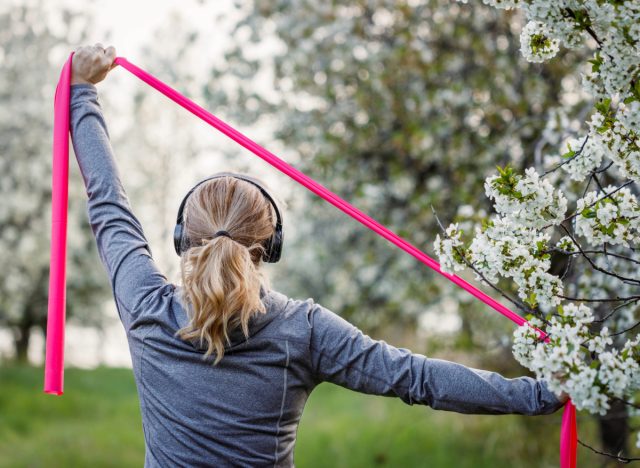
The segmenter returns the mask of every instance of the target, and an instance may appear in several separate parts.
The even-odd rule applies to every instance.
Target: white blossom
[[[591,245],[597,246],[607,242],[611,244],[621,244],[628,247],[630,242],[636,242],[640,240],[639,223],[640,207],[636,198],[628,188],[624,187],[604,199],[605,194],[613,192],[617,187],[610,185],[604,188],[604,193],[593,191],[588,193],[577,201],[577,210],[579,214],[576,218],[576,234],[583,236]]]
[[[488,177],[485,182],[485,192],[488,198],[495,200],[495,207],[497,212],[511,219],[516,223],[530,228],[540,228],[548,224],[558,224],[563,220],[567,207],[567,200],[561,192],[555,190],[548,180],[540,178],[534,167],[526,168],[524,177],[517,175],[511,178],[507,178],[503,175],[496,175]]]
[[[458,222],[449,226],[445,231],[445,237],[441,239],[438,234],[434,243],[434,248],[440,259],[440,268],[442,272],[452,274],[456,271],[464,269],[465,265],[457,260],[454,249],[463,246],[462,240],[460,239],[461,233],[458,229]]]
[[[538,21],[530,21],[522,30],[520,38],[521,46],[521,52],[526,59],[531,62],[543,62],[556,55],[559,49],[558,40],[551,37],[551,32],[545,23]]]
[[[567,173],[572,180],[583,181],[590,172],[598,168],[603,158],[604,151],[601,145],[595,137],[588,137],[581,139],[570,139],[566,145],[567,153],[571,159],[560,167]]]
[[[564,236],[556,243],[556,247],[565,251],[570,252],[576,252],[578,251],[578,247],[572,238],[568,236]]]
[[[485,194],[493,201],[497,216],[476,228],[468,249],[471,265],[489,281],[510,277],[517,286],[519,298],[540,306],[546,320],[531,315],[529,322],[514,331],[512,351],[516,359],[540,378],[546,378],[552,391],[568,393],[577,409],[605,415],[611,397],[623,398],[633,403],[635,393],[640,389],[640,336],[634,326],[639,321],[637,303],[599,312],[606,314],[607,324],[599,326],[590,308],[583,304],[560,303],[558,296],[563,290],[562,280],[549,272],[550,262],[547,251],[552,238],[546,230],[570,219],[574,234],[563,231],[554,246],[575,259],[583,259],[579,253],[592,251],[591,247],[602,249],[580,265],[581,271],[577,281],[567,285],[568,295],[598,300],[637,295],[637,283],[620,279],[636,277],[640,251],[636,246],[640,239],[640,209],[635,194],[616,179],[626,179],[640,183],[640,89],[637,84],[640,70],[640,1],[573,0],[560,2],[545,0],[512,1],[482,0],[485,4],[502,9],[519,8],[527,20],[520,37],[522,55],[530,62],[543,62],[555,56],[561,46],[575,48],[589,42],[594,50],[589,65],[578,72],[583,91],[593,98],[594,105],[585,132],[571,122],[566,109],[559,108],[550,113],[536,155],[555,168],[540,176],[530,167],[523,176],[508,168],[485,179]],[[575,206],[575,213],[564,219],[569,199]],[[600,173],[610,166],[612,170],[606,185]],[[538,327],[549,336],[549,342],[543,342],[534,327]],[[630,407],[630,415],[640,415],[640,411]],[[587,192],[594,181],[599,185]],[[635,443],[640,448],[640,432]],[[550,153],[545,146],[554,146]]]

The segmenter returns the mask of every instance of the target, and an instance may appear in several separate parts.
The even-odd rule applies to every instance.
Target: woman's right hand
[[[105,50],[99,42],[92,46],[82,46],[76,49],[73,58],[72,64],[71,85],[88,83],[94,85],[105,79],[109,71],[118,66],[114,61],[116,57],[116,50],[112,45]]]

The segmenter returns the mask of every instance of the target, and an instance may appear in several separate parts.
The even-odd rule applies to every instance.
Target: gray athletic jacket
[[[119,175],[95,84],[76,84],[71,88],[71,128],[72,142],[88,196],[88,218],[96,239],[100,258],[108,273],[117,309],[127,335],[139,399],[146,446],[145,467],[266,466],[292,466],[296,432],[306,400],[316,385],[326,381],[363,393],[397,397],[409,405],[418,404],[441,410],[472,414],[510,414],[538,415],[553,413],[563,405],[548,388],[545,381],[526,377],[508,379],[496,373],[418,354],[371,338],[336,314],[311,300],[294,300],[276,291],[261,291],[268,312],[254,317],[250,323],[250,338],[245,340],[240,330],[235,330],[225,355],[216,368],[201,359],[206,349],[194,341],[182,341],[173,334],[187,323],[187,314],[179,300],[179,290],[157,268],[140,222],[133,213]]]

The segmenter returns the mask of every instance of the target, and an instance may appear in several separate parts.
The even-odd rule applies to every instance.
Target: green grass
[[[102,368],[92,371],[73,369],[65,369],[65,394],[61,396],[48,395],[43,392],[43,369],[35,367],[0,367],[0,467],[71,467],[142,466],[144,462],[144,441],[136,390],[131,370],[123,369]]]
[[[408,406],[398,399],[359,394],[330,384],[322,384],[311,394],[299,428],[295,454],[296,465],[302,467],[357,467],[378,466],[401,467],[558,467],[558,442],[561,411],[549,416],[530,417],[515,415],[490,416],[466,415],[434,410],[425,406]],[[70,368],[65,370],[65,394],[59,397],[42,393],[43,371],[41,367],[0,366],[0,467],[142,467],[144,460],[144,443],[135,383],[131,369],[98,368],[90,371]],[[592,419],[579,416],[579,436],[598,446],[597,436]],[[579,445],[578,466],[599,466],[600,459]]]

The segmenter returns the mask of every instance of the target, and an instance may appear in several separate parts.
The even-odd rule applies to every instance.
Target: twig
[[[587,142],[589,138],[589,135],[587,135],[584,140],[579,150],[575,152],[575,154],[554,167],[546,171],[540,176],[541,178],[555,171],[566,164],[572,161],[581,155]]]
[[[632,330],[638,326],[639,324],[640,326],[640,321],[638,321],[632,326],[624,330],[610,334],[610,336],[615,336],[620,335],[627,332]]]
[[[619,454],[618,455],[614,455],[606,452],[600,451],[586,444],[579,439],[576,440],[583,446],[587,448],[600,455],[606,456],[612,458],[613,458],[622,463],[629,463],[633,461],[638,461],[640,458],[634,458],[624,457]]]
[[[630,304],[630,303],[637,302],[640,298],[634,298],[619,305],[615,307],[612,311],[602,318],[601,319],[593,320],[592,324],[593,323],[601,323],[605,321],[609,318],[618,310],[623,307]]]
[[[640,280],[633,278],[625,277],[614,272],[611,272],[600,267],[593,262],[584,252],[578,243],[573,236],[565,226],[561,223],[559,226],[563,229],[572,240],[582,255],[587,260],[594,270],[599,271],[610,276],[612,276],[624,282],[630,282],[636,284],[640,284]]]

